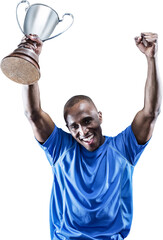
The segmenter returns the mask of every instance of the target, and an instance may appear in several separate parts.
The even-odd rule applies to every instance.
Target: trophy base
[[[37,53],[36,52],[37,47],[37,43],[33,41],[32,41],[28,38],[23,38],[17,49],[16,49],[9,55],[4,58],[1,62],[1,68],[3,73],[10,79],[16,82],[21,84],[30,85],[34,83],[39,80],[40,76],[39,58]]]
[[[30,85],[34,83],[39,80],[40,76],[40,70],[33,64],[27,60],[16,56],[10,56],[6,57],[2,60],[1,65],[2,72],[10,79],[16,82],[21,84]]]

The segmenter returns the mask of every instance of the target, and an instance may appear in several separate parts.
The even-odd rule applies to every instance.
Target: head
[[[66,122],[66,126],[67,126],[71,134],[77,142],[84,146],[87,150],[92,151],[96,150],[99,146],[103,144],[104,140],[104,138],[102,135],[101,122],[102,124],[102,114],[100,111],[98,112],[96,107],[92,100],[88,97],[83,95],[77,95],[68,100],[69,101],[65,104],[64,111],[64,118]]]

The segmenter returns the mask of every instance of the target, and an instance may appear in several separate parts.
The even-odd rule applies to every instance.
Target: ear
[[[102,112],[100,111],[99,110],[98,114],[100,122],[101,124],[103,120],[102,116]]]

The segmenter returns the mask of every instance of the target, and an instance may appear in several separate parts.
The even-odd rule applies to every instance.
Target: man
[[[148,65],[148,72],[145,87],[144,107],[136,115],[131,125],[115,137],[108,137],[103,135],[101,127],[102,119],[102,113],[98,111],[94,103],[89,97],[81,95],[72,97],[65,105],[64,110],[64,117],[70,134],[65,132],[56,126],[48,114],[41,109],[39,90],[38,83],[28,86],[23,86],[23,95],[25,112],[31,124],[35,137],[45,153],[52,167],[54,178],[50,204],[50,221],[51,239],[96,239],[121,240],[127,237],[131,226],[133,209],[132,204],[132,176],[134,168],[141,154],[147,145],[152,135],[156,120],[160,112],[161,100],[161,90],[157,62],[157,34],[151,33],[142,33],[140,37],[135,38],[136,45],[142,53],[146,56]],[[40,40],[34,36],[28,36],[31,40],[36,41],[37,45],[36,51],[39,55],[41,51],[42,44]]]

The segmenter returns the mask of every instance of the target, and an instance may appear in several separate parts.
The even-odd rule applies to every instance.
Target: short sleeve
[[[116,148],[121,154],[124,157],[134,166],[135,166],[140,157],[144,150],[147,145],[148,145],[149,141],[143,145],[138,144],[138,143],[134,134],[132,130],[131,124],[128,128],[127,128],[122,132],[115,137],[113,139],[113,144],[114,148]]]
[[[74,142],[74,140],[71,134],[64,132],[62,129],[58,128],[55,124],[55,127],[52,133],[49,137],[44,143],[45,144],[41,144],[37,141],[40,146],[45,152],[47,158],[51,166],[53,166],[57,160],[61,157],[63,153],[67,151],[67,150],[73,146]]]

